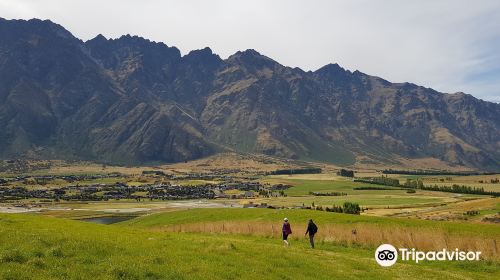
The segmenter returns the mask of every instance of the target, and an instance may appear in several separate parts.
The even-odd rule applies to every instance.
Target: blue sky
[[[125,0],[71,0],[0,0],[0,17],[26,19],[35,17],[54,21],[64,26],[76,36],[86,41],[100,33],[110,39],[129,33],[178,47],[184,53],[207,46],[224,58],[239,50],[253,48],[287,66],[300,67],[306,70],[314,70],[328,63],[337,63],[350,70],[357,70],[395,82],[411,82],[445,92],[453,93],[461,91],[489,101],[500,102],[500,1],[428,0],[413,1],[383,0],[313,0],[309,1],[287,0],[259,0],[247,1],[227,0],[197,1],[193,0],[173,1],[145,0],[141,1]]]

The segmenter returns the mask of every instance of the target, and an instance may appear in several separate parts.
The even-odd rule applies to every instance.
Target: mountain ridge
[[[288,158],[326,161],[350,166],[361,159],[368,162],[396,162],[398,157],[411,158],[433,157],[455,165],[498,170],[500,166],[500,104],[484,101],[463,93],[447,94],[409,83],[394,83],[357,71],[351,72],[336,64],[328,64],[312,72],[285,66],[254,50],[239,51],[223,60],[208,47],[182,55],[177,48],[136,36],[124,35],[116,39],[107,39],[101,34],[84,42],[59,25],[46,20],[0,20],[0,60],[0,157],[24,156],[85,159],[120,163],[175,162],[199,158],[227,150],[256,153]]]

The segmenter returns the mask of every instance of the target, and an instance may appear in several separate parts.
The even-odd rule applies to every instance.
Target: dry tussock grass
[[[483,259],[498,260],[499,245],[496,239],[491,239],[473,236],[468,236],[452,235],[440,229],[421,229],[393,226],[380,226],[365,224],[358,224],[354,226],[342,225],[319,225],[319,231],[316,237],[317,241],[322,241],[348,245],[346,246],[357,245],[375,247],[383,243],[388,243],[397,247],[412,248],[425,251],[432,250],[439,250],[446,248],[451,250],[457,248],[464,250],[481,251]],[[244,222],[229,221],[225,222],[206,222],[177,225],[164,226],[155,229],[160,231],[175,232],[234,234],[262,236],[272,238],[281,238],[281,225],[269,222]],[[293,233],[290,237],[293,241],[304,238],[306,224],[292,224]]]

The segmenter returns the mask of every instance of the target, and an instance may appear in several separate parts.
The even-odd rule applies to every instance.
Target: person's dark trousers
[[[311,248],[314,248],[314,235],[309,235],[310,243]]]

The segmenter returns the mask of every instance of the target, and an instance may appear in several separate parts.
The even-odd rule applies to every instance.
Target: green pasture
[[[306,223],[309,219],[313,219],[319,225],[324,224],[365,225],[395,226],[399,227],[418,228],[439,229],[452,234],[476,236],[483,236],[486,238],[495,238],[500,239],[500,233],[498,229],[498,225],[488,224],[477,224],[458,222],[430,221],[413,219],[343,214],[330,212],[304,209],[229,208],[223,208],[201,209],[198,208],[164,213],[160,213],[139,217],[119,224],[130,227],[145,228],[151,228],[163,226],[204,222],[241,221],[275,221],[279,226],[285,216],[292,222],[299,223]]]
[[[185,279],[420,279],[494,279],[500,277],[500,270],[497,263],[490,262],[468,263],[462,264],[450,262],[420,263],[400,262],[389,268],[383,268],[377,265],[373,257],[373,249],[342,246],[328,243],[320,244],[322,249],[312,250],[307,248],[306,242],[298,242],[287,248],[283,247],[280,240],[270,238],[230,235],[174,233],[169,233],[149,231],[145,228],[137,228],[133,222],[116,225],[100,225],[83,222],[21,214],[14,215],[0,214],[0,279]],[[150,216],[156,219],[179,219],[187,214],[202,215],[191,219],[205,219],[216,213],[197,211],[180,213],[176,218],[163,216]],[[298,217],[306,214],[297,211]],[[226,217],[237,214],[228,212]],[[263,213],[250,215],[258,217]]]

